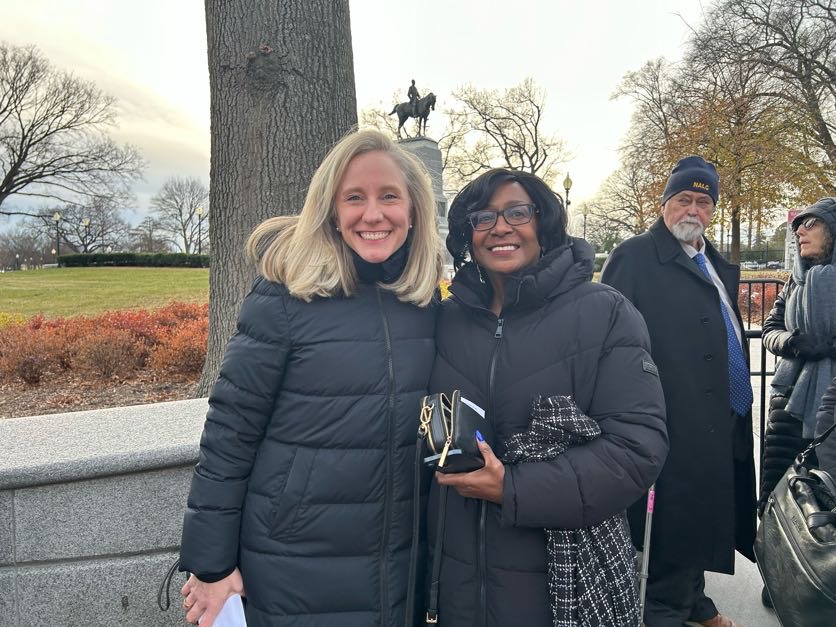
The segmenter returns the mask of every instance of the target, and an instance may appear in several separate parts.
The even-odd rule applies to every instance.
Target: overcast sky
[[[436,92],[441,108],[452,104],[451,90],[468,82],[484,88],[508,88],[530,75],[548,93],[544,126],[564,138],[574,158],[565,168],[572,174],[572,202],[588,198],[617,166],[617,147],[627,128],[632,107],[628,101],[609,99],[624,74],[657,57],[680,58],[690,25],[695,26],[702,20],[703,4],[698,0],[600,0],[594,3],[563,0],[422,0],[418,2],[355,0],[350,2],[358,108],[391,109],[393,91],[405,92],[412,77],[422,93]],[[120,115],[115,139],[137,145],[149,163],[144,182],[137,185],[137,212],[130,220],[137,223],[148,208],[148,201],[168,176],[194,176],[209,180],[209,97],[203,0],[145,0],[136,3],[117,0],[0,0],[0,39],[15,44],[36,44],[54,65],[89,79],[118,99]]]

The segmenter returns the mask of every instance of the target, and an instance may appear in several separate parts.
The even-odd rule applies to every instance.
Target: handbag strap
[[[427,606],[426,621],[427,624],[436,624],[438,621],[438,603],[440,572],[443,542],[445,533],[446,506],[448,491],[448,486],[440,486],[439,491],[439,501],[438,508],[436,542],[433,553],[430,588]]]
[[[167,611],[170,606],[170,586],[173,578],[178,569],[180,562],[179,556],[169,568],[161,583],[159,588],[157,601],[159,608],[163,611]],[[165,600],[163,600],[163,594],[165,594]]]
[[[815,512],[808,515],[806,519],[808,529],[812,530],[812,529],[830,524],[836,524],[836,512],[830,511],[826,511],[824,512]]]
[[[811,442],[804,451],[801,452],[797,457],[794,464],[796,468],[803,466],[807,463],[808,458],[815,448],[821,444],[836,428],[836,421],[829,428]]]

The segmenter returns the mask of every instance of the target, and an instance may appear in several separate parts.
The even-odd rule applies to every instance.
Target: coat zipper
[[[482,499],[479,510],[478,547],[477,555],[479,578],[479,623],[486,627],[487,623],[486,592],[487,567],[486,562],[486,528],[487,502]],[[494,336],[496,340],[491,357],[489,372],[489,411],[488,415],[492,421],[494,413],[494,385],[497,354],[503,338],[504,319],[501,314],[497,320],[497,326]]]
[[[389,387],[388,402],[388,413],[386,425],[385,478],[386,483],[385,490],[383,530],[383,535],[381,549],[381,627],[387,627],[390,623],[389,612],[390,608],[387,584],[389,577],[389,562],[388,549],[391,521],[392,489],[392,422],[394,414],[394,399],[395,385],[391,338],[388,320],[385,314],[380,287],[376,288],[383,326],[387,354]]]

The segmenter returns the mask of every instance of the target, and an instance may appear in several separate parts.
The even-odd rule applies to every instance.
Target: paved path
[[[775,613],[761,604],[760,598],[762,582],[756,565],[740,555],[736,554],[735,572],[733,576],[714,573],[706,573],[706,592],[715,602],[719,610],[733,619],[741,627],[781,627]],[[760,376],[752,379],[755,402],[753,409],[753,431],[755,436],[756,473],[758,468],[760,425],[759,415],[760,407]],[[751,340],[750,347],[752,369],[757,371],[760,367],[761,351],[761,344],[759,340]],[[774,371],[774,357],[767,353],[767,371]],[[771,376],[766,379],[766,403],[768,407],[769,390],[768,386]]]

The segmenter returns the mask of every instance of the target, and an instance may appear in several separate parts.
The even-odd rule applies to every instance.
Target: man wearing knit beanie
[[[739,267],[726,262],[704,236],[720,196],[719,177],[715,166],[696,154],[681,159],[672,169],[661,199],[661,215],[646,233],[630,238],[614,249],[602,271],[601,280],[622,292],[644,316],[651,336],[652,356],[658,368],[666,400],[669,453],[656,485],[644,623],[649,627],[681,627],[687,620],[711,627],[733,627],[736,623],[720,613],[704,590],[704,571],[734,573],[734,548],[754,561],[755,499],[753,441],[751,425],[752,394],[747,363],[747,347],[737,303]],[[634,543],[641,548],[644,536],[645,503],[643,499],[628,511]]]

